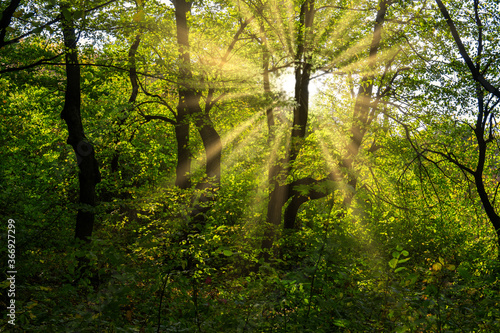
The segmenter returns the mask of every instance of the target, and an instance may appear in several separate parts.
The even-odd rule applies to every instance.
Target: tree
[[[302,204],[309,200],[323,198],[332,193],[335,186],[343,182],[345,173],[345,182],[352,189],[345,194],[344,205],[349,206],[357,184],[357,179],[354,161],[372,122],[379,116],[381,102],[386,100],[401,70],[392,68],[399,52],[386,53],[381,61],[376,57],[382,48],[394,47],[386,36],[386,46],[382,47],[382,29],[388,9],[394,3],[390,1],[379,1],[371,41],[366,47],[366,64],[361,68],[355,67],[353,74],[353,67],[346,66],[345,62],[353,64],[355,58],[351,58],[343,63],[332,64],[328,55],[322,55],[315,43],[321,42],[334,48],[329,53],[338,57],[348,46],[356,42],[352,40],[342,41],[337,45],[326,43],[336,22],[341,21],[343,13],[357,10],[357,8],[350,8],[339,5],[326,5],[315,8],[315,2],[305,1],[300,3],[300,12],[298,13],[296,37],[292,63],[294,64],[295,86],[292,129],[290,135],[290,145],[286,147],[285,157],[273,166],[269,172],[271,192],[268,206],[267,221],[275,228],[280,225],[283,217],[285,229],[293,229],[298,212]],[[309,105],[309,84],[312,73],[325,68],[328,73],[339,66],[339,71],[350,79],[348,85],[352,86],[355,80],[360,85],[354,106],[349,140],[345,155],[337,166],[322,178],[302,177],[293,177],[293,170],[301,151],[304,141],[307,136]],[[322,13],[321,19],[322,28],[314,27],[314,20],[317,13]],[[265,236],[263,248],[271,247],[272,232]],[[367,29],[363,26],[359,28],[360,33],[352,38],[364,38]],[[328,16],[323,13],[332,6],[335,13]],[[358,42],[364,47],[366,42]],[[377,73],[382,65],[382,73]],[[358,9],[363,12],[371,9]],[[361,52],[357,57],[364,56]]]
[[[95,214],[93,210],[96,204],[96,196],[95,187],[100,182],[101,178],[97,161],[95,155],[94,147],[85,135],[81,117],[80,67],[78,60],[77,36],[76,36],[72,10],[68,5],[61,5],[61,12],[62,18],[61,23],[64,39],[66,67],[66,88],[64,108],[61,113],[61,118],[64,119],[68,127],[68,138],[67,143],[72,146],[75,153],[79,169],[79,182],[80,186],[79,203],[83,206],[78,209],[75,232],[75,237],[80,239],[89,241],[92,234]]]
[[[448,149],[443,150],[432,147],[422,147],[414,146],[415,149],[423,158],[437,166],[436,156],[442,158],[460,169],[466,179],[474,184],[484,210],[496,233],[498,245],[500,249],[500,218],[495,202],[498,185],[493,192],[488,194],[487,177],[487,160],[492,158],[498,152],[489,150],[492,144],[497,143],[495,124],[495,111],[500,101],[500,92],[494,83],[497,79],[493,76],[488,77],[489,72],[497,76],[497,72],[491,66],[495,60],[491,50],[500,42],[491,36],[499,29],[487,12],[493,10],[491,6],[485,5],[481,6],[478,0],[474,0],[472,9],[476,32],[466,36],[471,42],[469,47],[476,46],[476,55],[471,57],[447,8],[441,0],[435,0],[444,19],[455,44],[458,49],[456,56],[461,58],[469,72],[466,77],[464,67],[457,73],[464,81],[470,95],[475,97],[477,110],[471,114],[476,118],[473,125],[467,124],[474,134],[476,150],[476,165],[471,167],[470,162],[460,159],[455,151]],[[484,25],[482,17],[486,17],[488,24]]]

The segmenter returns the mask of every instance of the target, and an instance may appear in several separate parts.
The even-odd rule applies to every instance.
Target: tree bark
[[[68,128],[68,136],[67,143],[71,145],[76,155],[79,171],[79,202],[82,206],[78,211],[75,232],[75,237],[82,240],[89,241],[92,234],[95,215],[93,209],[96,205],[96,195],[95,190],[96,184],[100,182],[101,178],[93,146],[87,139],[85,135],[81,119],[80,67],[78,60],[77,38],[73,21],[61,15],[65,49],[66,69],[66,87],[64,108],[61,113],[61,118],[65,120]]]
[[[347,152],[340,165],[347,170],[347,184],[355,190],[357,185],[357,177],[355,173],[353,161],[358,154],[366,132],[373,116],[370,111],[374,112],[371,107],[374,75],[363,77],[357,96],[354,108],[350,142],[347,147]],[[327,190],[329,186],[326,182],[340,181],[341,175],[333,172],[321,180],[313,180],[309,178],[300,179],[290,184],[288,197],[292,199],[285,210],[284,219],[284,227],[288,229],[295,228],[297,215],[301,205],[309,200],[323,198],[332,192],[328,190],[322,191],[315,190],[314,186],[322,186]],[[310,78],[310,62],[305,61],[303,67],[296,68],[296,78],[295,97],[298,105],[294,111],[294,126],[292,132],[292,140],[296,140],[292,146],[290,161],[294,162],[300,150],[301,140],[306,136],[306,131],[308,112],[308,86]],[[371,66],[376,66],[376,58],[380,45],[383,25],[390,2],[383,0],[379,3],[369,55]],[[298,185],[306,185],[310,187],[307,195],[300,193],[294,187]],[[344,200],[344,207],[350,206],[354,193],[346,193]],[[305,24],[308,16],[304,14]],[[299,50],[297,54],[301,52],[299,43]]]
[[[204,110],[200,107],[201,93],[201,88],[195,85],[191,68],[189,45],[189,28],[186,15],[191,11],[191,3],[184,0],[177,0],[174,2],[180,63],[179,76],[179,101],[177,109],[177,123],[175,129],[178,146],[178,160],[176,172],[176,185],[182,188],[191,187],[190,174],[192,156],[189,147],[189,137],[190,121],[194,121],[203,143],[206,156],[206,179],[197,185],[197,189],[209,190],[202,193],[191,214],[199,222],[204,222],[203,214],[209,209],[205,203],[214,199],[213,191],[220,186],[221,174],[221,161],[222,145],[220,137],[216,130],[210,117],[213,90],[209,90]]]
[[[344,207],[347,208],[351,205],[358,181],[354,164],[354,161],[358,154],[368,128],[373,117],[374,108],[371,107],[372,97],[375,75],[367,75],[362,78],[354,106],[353,118],[353,122],[350,130],[351,134],[349,142],[347,145],[347,151],[341,162],[341,167],[346,170],[346,175],[347,183],[350,187],[352,191],[346,192],[343,203]],[[377,63],[377,56],[382,38],[382,32],[386,14],[391,2],[386,0],[383,0],[379,2],[372,39],[369,51],[369,66],[375,67]]]
[[[478,103],[478,113],[475,126],[474,131],[478,145],[478,160],[476,168],[473,172],[467,171],[473,174],[475,186],[482,203],[484,209],[494,229],[497,236],[498,252],[497,256],[500,261],[500,217],[496,211],[489,197],[484,185],[483,175],[488,142],[494,139],[491,131],[489,134],[489,139],[485,140],[485,132],[488,125],[488,119],[490,119],[489,127],[494,126],[491,122],[491,111],[486,108],[484,104],[484,93],[483,89],[500,99],[500,90],[492,85],[484,76],[486,70],[481,71],[481,65],[480,61],[483,47],[482,41],[483,25],[479,17],[479,1],[474,1],[475,19],[479,34],[478,41],[478,52],[475,63],[469,55],[462,41],[454,23],[447,9],[441,0],[435,0],[442,15],[445,19],[462,58],[468,67],[471,74],[476,83],[476,95]],[[448,159],[455,162],[455,164],[463,169],[468,169],[456,161],[449,156]]]
[[[299,17],[299,28],[297,40],[297,50],[295,56],[295,101],[293,125],[291,132],[291,143],[286,149],[286,157],[270,168],[269,173],[269,182],[272,189],[270,195],[267,214],[267,226],[262,243],[262,249],[269,250],[272,246],[276,230],[281,224],[283,208],[291,197],[290,185],[286,183],[287,177],[290,173],[301,146],[306,133],[308,114],[309,93],[308,88],[312,66],[310,52],[308,48],[311,41],[314,13],[314,0],[306,0],[301,7]],[[293,211],[298,210],[301,200],[291,200],[289,207]],[[269,253],[264,252],[265,259],[268,259]]]
[[[179,51],[180,68],[179,69],[179,82],[178,91],[179,99],[177,109],[175,132],[177,144],[177,155],[176,178],[175,185],[181,188],[189,188],[191,185],[190,177],[192,156],[189,146],[190,128],[190,121],[189,117],[193,112],[193,108],[199,108],[199,104],[200,96],[192,88],[192,78],[189,45],[189,27],[187,21],[187,14],[190,13],[191,3],[184,0],[174,0],[177,35],[177,39]]]
[[[474,180],[476,188],[484,209],[494,229],[497,236],[498,252],[498,257],[500,260],[500,218],[490,200],[484,185],[483,175],[486,159],[487,147],[488,141],[484,139],[487,123],[487,121],[491,111],[484,107],[484,93],[480,84],[480,82],[476,82],[476,90],[478,105],[478,114],[474,131],[478,145],[478,159],[475,172],[474,173]]]
[[[270,53],[268,49],[267,37],[266,36],[263,28],[261,25],[262,45],[263,52],[262,55],[263,81],[264,96],[266,99],[266,103],[268,103],[267,99],[271,97],[271,89],[269,72],[270,58]],[[266,117],[267,121],[268,133],[267,143],[270,144],[272,143],[275,137],[274,128],[275,124],[273,108],[268,106],[266,109]]]
[[[200,184],[197,188],[206,189],[220,186],[221,174],[221,161],[222,143],[219,135],[215,129],[207,110],[202,113],[201,109],[196,117],[196,126],[202,139],[205,151],[206,159],[206,166],[205,170],[207,179]]]
[[[10,24],[13,16],[15,12],[21,1],[22,0],[11,0],[9,4],[4,10],[0,16],[0,48],[1,48],[5,46],[9,44],[5,41],[5,37],[7,32],[7,28]]]
[[[291,143],[289,155],[289,167],[286,174],[290,174],[293,164],[296,160],[306,136],[309,106],[309,86],[312,67],[312,59],[310,47],[312,43],[312,30],[314,19],[314,0],[307,1],[301,6],[299,32],[297,44],[297,52],[295,58],[295,87],[294,96],[296,104],[293,111],[293,126],[291,132]],[[305,202],[304,198],[293,191],[289,184],[287,191],[287,195],[285,203],[291,198],[292,199],[285,210],[285,218],[284,229],[294,228],[295,224],[295,218],[301,205]]]
[[[269,171],[269,182],[271,189],[267,210],[266,220],[267,224],[265,228],[264,235],[261,246],[263,250],[267,250],[271,249],[275,236],[277,230],[281,224],[282,218],[282,210],[288,199],[289,185],[285,184],[287,176],[284,172],[287,168],[288,160],[288,155],[285,158],[277,162],[277,165],[272,166]],[[264,252],[264,259],[267,261],[270,255],[268,252]]]
[[[326,177],[319,180],[307,177],[295,181],[290,184],[290,196],[292,199],[289,205],[285,208],[284,217],[284,229],[294,229],[296,226],[296,218],[301,205],[308,201],[323,198],[333,192],[332,186],[336,180],[333,173],[331,173]],[[307,194],[299,190],[299,186],[307,187]]]

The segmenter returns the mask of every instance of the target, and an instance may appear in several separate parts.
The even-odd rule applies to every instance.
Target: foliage
[[[207,153],[193,114],[187,121],[191,124],[188,148],[193,160],[191,176],[194,186],[182,190],[174,185],[177,162],[176,108],[183,85],[178,81],[184,65],[179,59],[175,7],[161,0],[100,2],[91,1],[73,3],[66,15],[72,15],[80,35],[78,48],[81,65],[81,116],[88,140],[94,146],[102,177],[97,189],[96,221],[90,243],[73,239],[79,194],[77,157],[66,143],[66,128],[60,117],[66,89],[61,31],[57,21],[61,1],[22,1],[13,17],[0,46],[0,186],[0,220],[16,220],[16,326],[6,322],[9,282],[5,272],[0,278],[0,330],[16,332],[497,332],[500,328],[498,240],[471,177],[440,154],[444,152],[472,170],[478,163],[474,128],[477,114],[476,86],[460,57],[446,24],[430,2],[391,1],[378,60],[375,67],[368,56],[379,1],[316,1],[314,46],[310,49],[314,75],[326,76],[310,107],[306,133],[285,183],[307,178],[312,181],[294,188],[303,197],[321,192],[321,198],[300,205],[294,229],[275,228],[276,239],[267,259],[261,247],[268,225],[266,220],[272,188],[269,169],[284,165],[294,106],[275,82],[288,79],[286,66],[295,53],[302,1],[193,1],[189,21],[193,91],[200,94],[200,109],[207,112],[223,142],[221,183],[209,188],[197,186],[205,176]],[[378,107],[349,170],[342,163],[350,148],[356,101],[355,89],[371,84],[380,91],[390,81],[390,93],[377,100]],[[480,1],[484,28],[484,51],[480,60],[487,78],[498,89],[498,1]],[[486,94],[492,110],[491,140],[484,165],[483,184],[498,211],[498,132],[494,120],[499,109],[496,97]],[[474,55],[478,31],[471,3],[444,1],[462,33],[467,52]],[[141,37],[135,60],[140,89],[135,101],[131,101],[129,48],[137,36]],[[264,92],[262,70],[267,53],[273,90]],[[357,187],[340,177],[320,183],[331,172],[357,177]],[[266,110],[273,110],[274,127],[267,128]],[[1,241],[0,258],[6,264],[7,248]],[[0,231],[0,239],[7,239],[5,224]],[[344,198],[351,195],[356,199],[346,206]],[[17,43],[2,43],[23,34]],[[148,119],[147,114],[169,119]]]

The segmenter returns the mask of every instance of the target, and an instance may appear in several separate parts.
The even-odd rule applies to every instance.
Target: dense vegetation
[[[496,115],[500,109],[500,1],[324,0],[218,0],[214,1],[158,0],[11,0],[0,3],[0,202],[1,230],[0,330],[19,332],[500,332],[500,200],[496,200],[500,183],[500,137]],[[12,298],[7,240],[10,220],[15,220],[15,325],[7,310]]]

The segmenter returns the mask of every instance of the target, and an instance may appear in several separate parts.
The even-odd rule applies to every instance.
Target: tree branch
[[[489,81],[485,79],[483,75],[475,65],[467,52],[454,23],[449,13],[444,5],[441,0],[435,0],[441,12],[447,23],[457,46],[460,54],[463,59],[468,67],[472,75],[474,80],[478,82],[489,92],[500,98],[500,90],[493,86]]]

